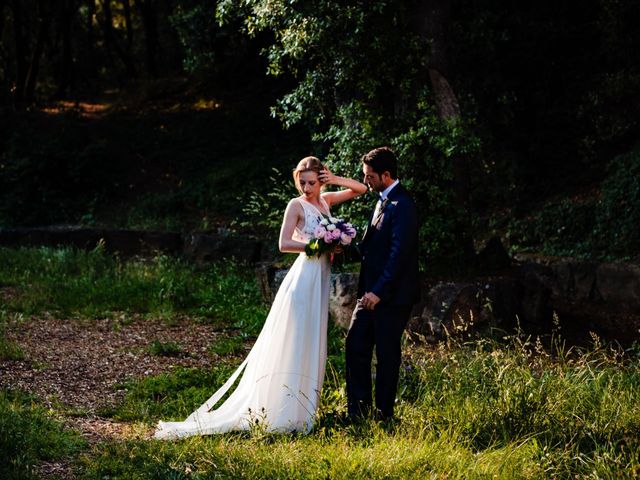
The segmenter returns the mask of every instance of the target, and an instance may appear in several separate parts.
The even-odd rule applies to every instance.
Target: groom
[[[355,420],[372,413],[377,419],[392,419],[401,358],[401,336],[409,318],[413,303],[417,302],[419,295],[418,262],[417,258],[418,240],[416,207],[411,197],[397,179],[397,158],[389,147],[379,147],[362,156],[364,181],[371,190],[379,193],[380,198],[360,246],[362,258],[358,290],[358,302],[353,314],[346,342],[346,363],[348,410],[349,418]],[[371,366],[374,346],[376,351],[375,404],[376,409],[372,411],[372,383]]]

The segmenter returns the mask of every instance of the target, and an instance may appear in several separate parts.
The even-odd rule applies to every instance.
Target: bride
[[[279,239],[280,252],[300,253],[280,286],[261,332],[248,356],[222,387],[183,422],[159,422],[154,438],[169,439],[250,429],[252,425],[261,424],[268,432],[309,432],[313,426],[325,372],[330,264],[326,254],[319,257],[307,257],[303,250],[323,217],[330,217],[330,208],[366,192],[368,187],[358,181],[333,175],[316,157],[306,157],[299,162],[293,173],[294,181],[300,195],[290,201],[286,209]],[[322,185],[332,185],[346,187],[339,191],[321,193]],[[220,406],[215,406],[241,376],[236,388]]]

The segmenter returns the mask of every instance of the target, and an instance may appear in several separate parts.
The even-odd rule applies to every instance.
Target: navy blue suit
[[[375,403],[378,415],[384,418],[392,418],[401,358],[401,337],[408,320],[413,304],[419,300],[418,245],[418,227],[416,207],[408,192],[399,183],[390,192],[379,213],[371,221],[359,246],[362,258],[358,292],[358,299],[367,292],[372,292],[381,299],[374,310],[367,310],[358,305],[354,311],[346,343],[348,413],[351,417],[365,415],[371,411],[372,397],[371,367],[374,345],[377,359],[376,374]]]

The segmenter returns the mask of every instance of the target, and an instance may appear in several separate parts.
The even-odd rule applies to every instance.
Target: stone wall
[[[474,332],[501,334],[512,333],[518,328],[530,334],[546,334],[557,331],[570,341],[578,343],[590,340],[592,332],[608,340],[615,340],[625,345],[640,339],[640,267],[633,264],[597,264],[560,259],[546,262],[519,259],[507,272],[491,277],[477,277],[465,282],[424,282],[421,302],[414,306],[407,332],[415,339],[435,341],[450,335],[462,335]],[[356,299],[358,273],[336,273],[331,275],[330,312],[335,322],[343,327],[348,327]],[[266,300],[271,301],[288,269],[277,265],[263,264],[256,270]]]
[[[251,263],[261,260],[262,244],[257,239],[246,236],[238,236],[222,229],[214,232],[196,232],[185,234],[178,233],[122,229],[116,230],[70,226],[64,226],[33,228],[0,229],[0,245],[12,247],[29,246],[71,246],[82,249],[92,250],[101,243],[108,252],[116,252],[124,256],[160,254],[181,255],[198,266],[203,267],[218,259],[232,257]]]
[[[415,306],[408,329],[413,336],[435,340],[449,334],[491,329],[510,331],[518,326],[530,333],[547,333],[558,327],[564,335],[579,340],[588,340],[591,332],[627,345],[640,339],[640,265],[633,263],[599,263],[533,255],[518,255],[511,260],[497,240],[493,241],[477,257],[476,271],[490,276],[479,275],[462,282],[446,282],[435,280],[423,283],[422,301]],[[161,253],[180,255],[202,268],[221,258],[233,257],[255,265],[263,296],[271,302],[287,270],[282,265],[261,263],[262,243],[254,238],[237,236],[228,231],[200,232],[186,234],[146,231],[93,229],[70,226],[0,230],[0,246],[55,246],[64,245],[90,249],[101,243],[106,250],[126,255],[143,255]],[[331,275],[330,312],[336,323],[347,328],[356,300],[358,273],[335,273]]]

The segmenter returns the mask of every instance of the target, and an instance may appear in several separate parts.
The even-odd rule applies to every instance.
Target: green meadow
[[[180,419],[189,413],[227,378],[259,331],[269,306],[261,299],[252,267],[228,260],[201,271],[179,260],[166,257],[122,260],[98,248],[90,253],[69,249],[0,249],[0,289],[4,293],[0,319],[0,364],[5,372],[18,362],[28,362],[30,353],[10,338],[8,333],[49,316],[91,326],[91,319],[125,315],[129,322],[169,322],[186,315],[194,323],[235,332],[210,347],[219,360],[204,368],[176,368],[166,373],[132,379],[120,387],[127,393],[115,407],[91,413],[128,428],[135,435],[117,435],[91,442],[65,422],[69,409],[21,391],[5,388],[0,394],[0,478],[7,479],[38,478],[41,466],[61,461],[80,479],[350,478],[528,478],[535,479],[562,478],[606,479],[635,478],[640,474],[640,348],[623,351],[595,340],[589,348],[568,347],[559,330],[550,338],[531,338],[521,333],[473,340],[450,338],[438,344],[405,344],[395,423],[370,421],[355,425],[344,422],[346,404],[343,350],[345,331],[332,326],[329,331],[329,363],[316,424],[310,435],[273,435],[256,426],[253,431],[167,442],[149,438],[158,419]],[[181,356],[182,345],[149,341],[149,356]]]

